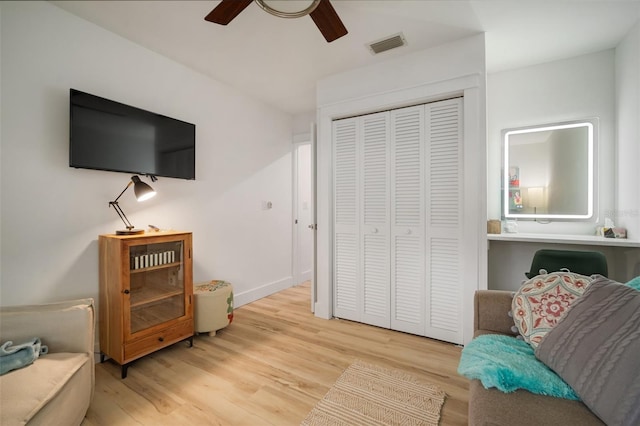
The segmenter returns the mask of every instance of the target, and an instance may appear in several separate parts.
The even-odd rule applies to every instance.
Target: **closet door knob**
[[[373,234],[378,233],[378,229],[377,228],[373,228],[372,231]]]
[[[407,229],[405,232],[406,235],[410,235],[412,233],[411,229]]]

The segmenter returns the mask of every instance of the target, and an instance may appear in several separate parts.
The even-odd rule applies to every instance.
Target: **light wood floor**
[[[93,401],[82,426],[155,425],[298,425],[344,370],[356,359],[409,372],[421,380],[441,387],[448,394],[442,412],[441,425],[467,425],[468,381],[456,374],[461,348],[451,344],[343,320],[325,320],[314,317],[310,311],[309,285],[300,285],[234,310],[234,322],[214,337],[202,334],[195,337],[193,347],[180,343],[140,359],[129,368],[127,379],[120,379],[120,367],[109,361],[96,365],[96,383]]]

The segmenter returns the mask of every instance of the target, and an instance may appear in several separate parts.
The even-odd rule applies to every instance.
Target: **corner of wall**
[[[636,240],[640,240],[640,188],[637,184],[640,180],[640,170],[637,165],[640,159],[640,22],[639,20],[617,47],[615,51],[616,129],[616,174],[615,179],[616,183],[615,206],[611,214],[616,225],[627,228],[627,237]]]

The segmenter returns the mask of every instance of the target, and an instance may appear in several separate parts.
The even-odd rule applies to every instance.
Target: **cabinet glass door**
[[[172,241],[153,244],[130,246],[130,292],[129,296],[130,316],[130,335],[153,326],[181,317],[185,315],[185,293],[183,247],[183,241]]]

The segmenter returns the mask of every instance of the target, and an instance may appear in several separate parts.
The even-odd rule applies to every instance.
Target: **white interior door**
[[[310,125],[310,177],[311,181],[310,214],[310,224],[308,228],[310,231],[312,241],[311,246],[312,253],[311,256],[311,275],[310,298],[311,312],[315,312],[315,307],[317,299],[316,283],[317,281],[317,219],[316,211],[317,181],[316,163],[317,153],[317,140],[316,125],[312,122]]]
[[[427,267],[426,281],[428,284],[426,298],[426,336],[456,343],[463,343],[462,326],[462,306],[463,300],[462,287],[462,220],[464,191],[463,178],[463,121],[462,117],[463,103],[462,98],[458,98],[425,105],[426,122],[427,206],[427,247],[426,251]]]
[[[449,100],[333,121],[334,209],[334,316],[462,344],[462,243],[463,171],[462,99]]]
[[[360,144],[359,173],[360,213],[360,262],[359,266],[362,283],[359,297],[362,302],[362,321],[369,324],[389,328],[390,322],[389,239],[390,222],[389,191],[389,112],[382,112],[361,117],[359,121],[361,140]]]
[[[391,111],[391,151],[392,163],[390,184],[392,189],[391,206],[392,216],[391,241],[391,329],[422,335],[425,333],[425,317],[424,306],[426,281],[425,280],[425,242],[424,229],[425,216],[424,117],[424,106],[415,106]]]
[[[354,118],[334,121],[332,131],[333,135],[334,209],[334,245],[333,258],[334,268],[333,272],[334,286],[333,290],[334,312],[335,317],[357,321],[361,321],[360,276],[360,233],[358,167],[359,150],[358,139],[359,129],[357,125],[358,121]]]
[[[311,159],[311,143],[304,143],[302,144],[297,144],[295,152],[296,158],[296,175],[295,216],[297,222],[296,243],[296,256],[295,274],[296,285],[312,279],[313,265],[313,229],[308,227],[313,224],[312,210]]]

